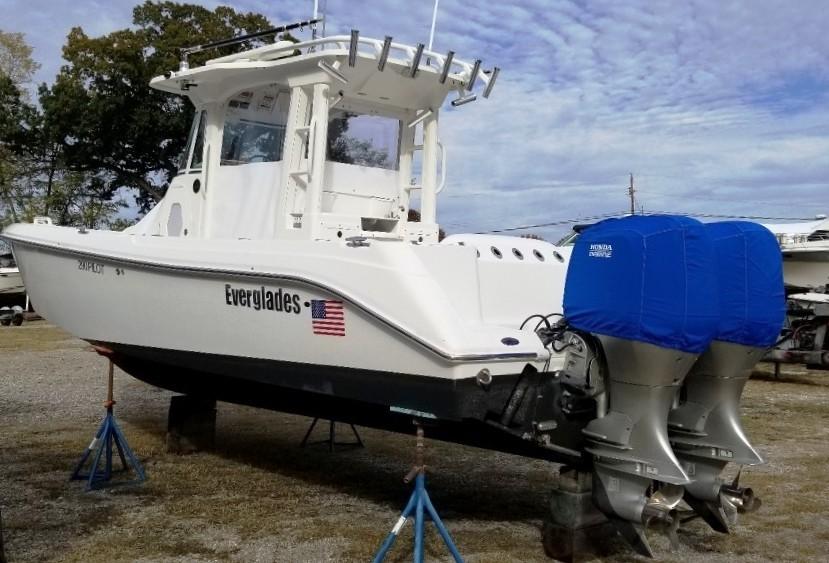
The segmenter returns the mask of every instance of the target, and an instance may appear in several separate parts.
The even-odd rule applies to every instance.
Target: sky
[[[453,109],[447,103],[441,115],[441,138],[448,151],[448,186],[439,198],[438,220],[448,232],[484,232],[520,226],[576,220],[628,210],[629,173],[634,174],[637,210],[698,214],[807,219],[829,211],[829,15],[826,0],[544,0],[502,1],[440,0],[434,46],[437,51],[453,50],[466,61],[481,57],[485,68],[502,68],[493,96]],[[0,0],[0,30],[24,32],[41,66],[36,82],[51,82],[62,64],[61,47],[71,26],[80,26],[93,36],[130,26],[133,1],[60,0]],[[433,0],[328,0],[326,33],[330,35],[359,28],[361,35],[411,43],[428,42]],[[275,25],[309,17],[312,0],[232,0],[222,4],[266,15]],[[567,223],[531,230],[552,240],[570,230]],[[198,2],[210,8],[219,2]]]

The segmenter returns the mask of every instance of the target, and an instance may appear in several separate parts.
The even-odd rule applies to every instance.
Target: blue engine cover
[[[715,246],[719,273],[720,321],[715,339],[742,345],[765,348],[771,346],[778,339],[785,317],[785,299],[781,253],[777,240],[769,230],[759,224],[742,221],[728,221],[706,224],[707,229]]]
[[[716,335],[719,321],[718,287],[715,263],[716,257],[708,230],[699,221],[682,216],[652,215],[608,219],[589,228],[577,239],[568,268],[564,296],[564,313],[571,326],[584,331],[648,343],[662,347],[698,354],[704,351]]]

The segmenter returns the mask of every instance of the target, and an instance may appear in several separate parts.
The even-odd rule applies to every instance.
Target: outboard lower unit
[[[728,462],[749,466],[761,464],[763,459],[747,440],[739,419],[739,405],[742,392],[753,367],[776,340],[785,317],[785,302],[780,251],[775,237],[762,225],[737,221],[706,224],[716,249],[718,268],[720,319],[715,339],[707,350],[698,360],[686,378],[679,399],[669,415],[669,433],[674,452],[691,480],[685,487],[685,500],[713,529],[725,533],[729,532],[729,522],[737,512],[749,512],[760,505],[751,489],[740,487],[738,481],[728,484],[719,477]]]
[[[653,556],[643,530],[654,519],[675,527],[678,523],[674,509],[684,496],[682,486],[694,483],[672,450],[668,433],[668,417],[684,378],[715,335],[719,319],[715,252],[707,229],[697,220],[672,216],[633,216],[603,221],[585,231],[577,241],[569,266],[564,298],[564,314],[570,333],[558,347],[567,346],[567,357],[561,377],[562,385],[597,395],[597,417],[582,430],[594,465],[593,500],[640,553]],[[585,381],[578,374],[585,371],[581,366],[601,362],[606,381]],[[595,351],[593,359],[584,359],[585,350]]]

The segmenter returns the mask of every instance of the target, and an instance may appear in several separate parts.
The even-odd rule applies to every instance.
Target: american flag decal
[[[345,328],[344,309],[342,301],[334,300],[311,300],[312,326],[314,334],[336,336],[345,336]]]

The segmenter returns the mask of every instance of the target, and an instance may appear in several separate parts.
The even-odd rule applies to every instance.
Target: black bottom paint
[[[473,378],[458,380],[249,358],[169,350],[103,342],[91,342],[96,345],[113,350],[113,363],[134,377],[152,385],[188,395],[306,416],[323,418],[407,434],[414,433],[413,415],[391,411],[391,407],[431,413],[436,418],[426,433],[431,438],[568,464],[581,464],[578,457],[544,448],[487,422],[499,418],[521,374],[496,377],[488,389],[481,388]]]

